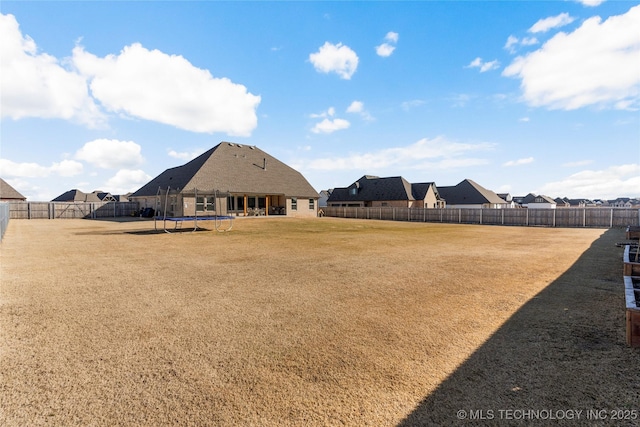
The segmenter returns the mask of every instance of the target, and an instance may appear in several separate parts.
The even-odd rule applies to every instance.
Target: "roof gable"
[[[365,175],[349,187],[335,188],[331,194],[328,200],[333,202],[340,201],[380,201],[403,200],[415,200],[412,191],[412,185],[405,179],[399,176],[393,177],[382,178],[374,176]]]
[[[436,199],[441,199],[437,188],[433,182],[429,182],[427,183],[417,183],[411,184],[412,194],[415,200],[425,200],[427,194],[430,188],[432,188],[435,195]]]
[[[9,199],[14,200],[26,200],[26,198],[0,177],[0,199],[7,200]]]
[[[501,199],[496,193],[483,187],[469,179],[465,179],[455,186],[439,187],[440,196],[446,201],[447,205],[463,205],[484,204],[488,203],[493,204],[506,204],[505,200]]]
[[[185,192],[189,192],[195,189],[202,191],[216,191],[251,194],[282,194],[293,197],[300,197],[319,198],[318,194],[303,176],[299,172],[254,146],[226,142],[222,142],[193,160],[179,167],[168,169],[131,195],[131,197],[150,196],[155,196],[159,188],[165,189],[169,187]]]

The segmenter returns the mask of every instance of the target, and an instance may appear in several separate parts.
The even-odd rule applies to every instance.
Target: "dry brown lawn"
[[[492,410],[497,418],[483,423],[504,423],[497,416],[500,409],[640,409],[640,351],[625,347],[621,250],[614,243],[625,240],[623,230],[534,228],[408,223],[335,219],[236,219],[233,232],[151,233],[153,222],[138,220],[124,222],[80,220],[12,220],[0,248],[0,426],[116,426],[209,425],[222,426],[393,426],[461,424],[457,410]]]

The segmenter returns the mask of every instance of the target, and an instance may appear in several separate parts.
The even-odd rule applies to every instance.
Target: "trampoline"
[[[233,226],[233,221],[234,217],[229,215],[218,215],[217,208],[212,211],[204,211],[202,215],[198,215],[198,210],[195,211],[195,215],[177,216],[167,216],[167,205],[171,188],[167,187],[165,195],[163,214],[160,219],[159,215],[154,216],[154,227],[156,231],[160,231],[158,224],[162,219],[162,230],[167,233],[173,233],[183,229],[184,222],[193,222],[193,232],[198,231],[198,221],[214,221],[215,230],[219,232],[226,232],[231,230]],[[156,206],[160,205],[160,198],[163,192],[160,187],[157,194]],[[218,190],[211,192],[207,192],[203,194],[213,194],[216,200],[219,198]],[[193,192],[194,196],[194,200],[198,200],[198,189],[194,188]],[[173,227],[167,227],[167,222],[173,223]],[[178,189],[173,190],[178,192]]]
[[[234,216],[225,215],[213,216],[196,216],[174,217],[163,217],[163,230],[167,233],[171,233],[181,229],[184,222],[194,222],[194,227],[192,232],[198,231],[198,227],[197,223],[200,221],[214,221],[214,224],[216,231],[223,232],[232,230]],[[174,224],[172,231],[167,228],[167,221],[175,223]],[[157,224],[156,220],[156,231],[158,231]],[[227,223],[222,224],[225,221],[230,221]]]

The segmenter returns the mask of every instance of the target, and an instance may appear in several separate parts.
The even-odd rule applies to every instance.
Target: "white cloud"
[[[386,34],[384,40],[386,41],[380,45],[376,46],[376,54],[382,57],[387,57],[391,55],[394,51],[399,37],[398,33],[390,31]]]
[[[337,118],[331,119],[326,118],[315,125],[311,130],[314,133],[332,133],[338,130],[346,129],[350,127],[350,122],[346,120]]]
[[[35,41],[28,36],[23,36],[14,15],[0,15],[0,58],[0,73],[1,111],[2,117],[9,117],[15,120],[29,117],[62,119],[74,121],[92,127],[103,126],[105,118],[89,95],[86,79],[75,72],[65,69],[55,57],[38,51]]]
[[[356,153],[343,157],[322,158],[311,161],[308,165],[308,169],[325,171],[350,170],[373,171],[390,168],[417,169],[428,167],[434,169],[444,169],[470,166],[489,163],[486,159],[470,158],[464,156],[471,152],[480,151],[487,151],[493,149],[494,144],[488,143],[469,144],[449,141],[442,137],[431,139],[424,138],[413,144],[403,147],[389,148],[367,153]]]
[[[492,70],[499,68],[500,64],[498,60],[495,60],[487,62],[483,61],[481,57],[477,57],[468,65],[464,68],[479,68],[480,72],[484,72]]]
[[[590,7],[594,7],[598,6],[604,2],[606,0],[575,0],[579,3],[580,3],[585,6]]]
[[[556,196],[575,198],[590,198],[613,199],[619,197],[640,197],[640,164],[628,164],[626,165],[613,166],[603,170],[586,170],[571,175],[561,180],[547,183],[543,185],[536,193],[549,194]]]
[[[189,152],[178,152],[172,149],[168,149],[167,153],[170,157],[182,160],[191,160],[195,158],[204,152],[203,150],[196,150]]]
[[[78,160],[84,160],[100,168],[111,169],[125,168],[140,165],[144,160],[141,154],[141,147],[136,142],[102,139],[98,139],[86,143],[85,145],[76,152],[74,158]]]
[[[413,100],[402,102],[401,107],[403,110],[407,111],[413,108],[418,107],[426,103],[425,102],[424,100],[415,99],[417,100]]]
[[[576,19],[572,17],[567,13],[561,13],[559,15],[542,19],[536,22],[528,31],[534,33],[546,32],[552,29],[561,27],[570,24]]]
[[[507,40],[504,46],[504,49],[509,50],[507,51],[513,52],[515,51],[514,46],[518,44],[519,40],[518,38],[512,35],[510,35]]]
[[[109,192],[113,194],[124,194],[136,191],[153,178],[141,170],[133,170],[123,169],[118,171],[115,175],[108,180],[105,185]]]
[[[594,17],[587,20],[572,33],[558,33],[538,50],[515,59],[503,72],[503,76],[520,78],[524,100],[532,106],[546,106],[551,109],[560,109],[571,110],[591,105],[621,109],[637,109],[639,104],[640,64],[640,33],[637,29],[640,25],[640,6],[635,6],[623,15],[613,16],[602,22],[601,17]]]
[[[512,54],[516,52],[516,48],[518,45],[523,46],[530,46],[540,43],[536,37],[525,37],[520,39],[512,35],[510,35],[505,43],[504,48]]]
[[[330,106],[327,110],[320,113],[313,113],[308,117],[315,118],[320,118],[333,117],[335,114],[335,108]]]
[[[158,50],[149,50],[137,43],[126,47],[117,55],[109,55],[101,59],[78,46],[73,51],[73,62],[80,72],[89,79],[92,95],[101,102],[104,107],[114,112],[123,112],[131,116],[166,124],[189,131],[205,133],[222,132],[236,136],[249,136],[257,125],[256,109],[262,98],[248,92],[245,86],[231,82],[228,78],[214,78],[209,71],[195,67],[182,56],[166,54]]]
[[[396,43],[398,42],[399,34],[396,32],[391,31],[387,33],[385,37],[385,41],[392,43]]]
[[[363,102],[359,101],[353,101],[349,106],[346,111],[349,113],[360,113],[364,110],[364,106]]]
[[[384,43],[375,47],[377,55],[378,55],[382,57],[389,57],[393,52],[395,50],[395,46],[393,46],[387,43]]]
[[[371,121],[375,119],[371,116],[371,115],[364,107],[364,103],[360,101],[353,101],[349,106],[346,111],[348,113],[352,113],[359,114],[363,119],[367,121]]]
[[[324,45],[319,48],[318,52],[309,55],[309,59],[318,72],[327,73],[335,72],[343,79],[349,80],[355,72],[357,68],[359,59],[356,53],[349,47],[340,43],[335,45],[325,41]]]
[[[518,166],[533,163],[535,158],[531,157],[527,157],[529,158],[525,158],[504,162],[503,166],[507,167]]]
[[[561,165],[564,167],[576,167],[585,166],[590,164],[593,163],[593,160],[584,160],[580,161],[578,161],[568,162]]]
[[[0,159],[0,175],[4,177],[41,178],[56,175],[67,177],[74,176],[83,173],[83,164],[72,160],[64,160],[60,162],[55,162],[50,166],[43,166],[36,163],[18,163],[5,159]]]

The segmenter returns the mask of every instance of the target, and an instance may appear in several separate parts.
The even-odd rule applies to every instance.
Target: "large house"
[[[526,196],[514,198],[521,206],[526,208],[533,209],[539,208],[546,209],[556,209],[557,205],[557,202],[549,196],[541,195],[537,195],[533,193],[529,193]],[[561,205],[564,206],[564,203]]]
[[[21,194],[5,181],[0,177],[0,201],[26,201],[26,197]]]
[[[165,215],[175,217],[212,214],[223,215],[282,215],[300,217],[317,216],[319,194],[299,172],[254,146],[227,142],[222,142],[186,164],[166,170],[129,196],[130,201],[138,202],[141,208],[151,208]]]
[[[466,179],[454,186],[438,187],[439,194],[446,202],[446,208],[506,208],[510,205],[494,192],[483,187],[470,179]]]
[[[376,176],[365,175],[348,187],[334,188],[327,201],[327,205],[335,207],[343,206],[356,207],[392,207],[425,208],[444,207],[444,202],[440,197],[434,183],[425,183],[411,184],[401,176],[381,178]]]

